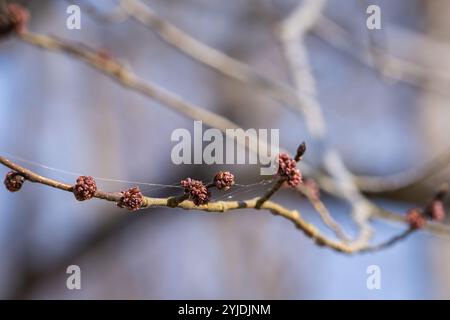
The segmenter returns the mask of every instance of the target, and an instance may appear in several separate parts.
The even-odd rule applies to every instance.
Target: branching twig
[[[0,163],[12,169],[5,183],[10,191],[17,191],[23,179],[73,193],[78,200],[86,200],[92,197],[114,202],[120,206],[133,210],[154,207],[168,207],[219,213],[240,209],[263,209],[290,220],[298,228],[320,245],[326,246],[340,252],[351,253],[378,250],[389,246],[406,237],[409,233],[399,235],[377,246],[369,246],[370,228],[367,222],[372,212],[378,212],[380,216],[382,211],[363,197],[356,186],[351,173],[345,167],[339,155],[328,143],[325,124],[316,95],[314,77],[309,69],[307,53],[303,44],[303,38],[315,23],[325,2],[324,0],[314,2],[307,0],[290,16],[281,25],[281,35],[287,59],[291,66],[297,90],[261,75],[249,67],[201,43],[159,18],[150,11],[131,12],[141,22],[146,21],[171,43],[176,47],[199,60],[236,79],[270,92],[272,96],[290,105],[304,113],[309,130],[322,151],[322,164],[330,175],[328,184],[352,204],[355,218],[360,228],[359,237],[354,242],[336,241],[324,236],[312,225],[303,220],[298,211],[289,209],[268,199],[287,181],[292,187],[299,178],[299,172],[290,168],[264,196],[243,201],[224,201],[208,202],[208,189],[214,185],[204,186],[201,181],[186,180],[186,186],[192,184],[192,194],[165,198],[156,198],[144,197],[137,187],[126,191],[110,193],[91,188],[91,177],[84,177],[74,186],[41,176],[0,156]],[[202,120],[205,124],[220,129],[227,134],[227,129],[240,128],[235,123],[221,116],[184,101],[177,96],[153,84],[144,81],[112,58],[103,55],[82,45],[73,44],[53,37],[28,32],[24,23],[28,17],[24,14],[14,28],[19,38],[26,42],[39,47],[72,55],[80,59],[129,88],[142,93],[187,116],[197,120]],[[330,215],[326,215],[323,206],[320,210],[325,223],[335,230],[337,235],[343,235]],[[140,2],[124,0],[123,4]],[[200,196],[192,200],[198,191]],[[82,193],[76,192],[79,185]],[[295,158],[297,162],[301,156]]]
[[[278,215],[290,221],[309,238],[313,239],[316,244],[327,247],[336,251],[349,254],[367,251],[372,247],[359,243],[349,244],[327,238],[313,225],[305,221],[297,210],[291,210],[275,202],[268,200],[262,203],[260,209],[268,211],[275,215]],[[156,207],[160,207],[179,208],[187,210],[197,210],[212,213],[219,213],[223,214],[234,210],[243,209],[256,209],[260,198],[256,198],[242,201],[217,201],[197,206],[192,201],[173,196],[175,197],[160,198],[143,197],[141,209]],[[47,178],[14,163],[5,158],[0,156],[0,163],[25,177],[27,181],[41,184],[68,192],[73,192],[73,186],[59,181]],[[117,203],[121,201],[122,194],[117,192],[111,193],[100,191],[96,191],[93,197]],[[395,242],[398,240],[393,240],[390,242]]]
[[[343,195],[353,208],[353,217],[360,229],[358,239],[362,243],[367,243],[372,234],[371,228],[367,221],[370,217],[371,213],[371,205],[369,201],[363,197],[353,180],[353,176],[344,164],[339,154],[330,144],[328,138],[324,119],[320,105],[316,96],[316,83],[310,67],[308,54],[304,45],[304,38],[318,20],[327,0],[305,0],[284,20],[278,26],[278,33],[296,88],[305,110],[305,119],[311,134],[322,151],[322,163],[328,173],[335,181]],[[308,95],[302,94],[302,91],[306,91]]]
[[[112,58],[105,58],[102,54],[90,49],[86,46],[82,44],[76,44],[50,36],[37,34],[26,31],[18,35],[19,38],[28,43],[47,50],[57,51],[71,55],[81,60],[117,81],[124,86],[135,91],[139,92],[192,119],[201,121],[208,126],[219,129],[225,134],[229,134],[230,129],[236,129],[240,128],[237,124],[222,116],[188,102],[174,94],[152,83],[143,80]],[[237,142],[242,144],[249,149],[249,151],[257,154],[261,157],[267,157],[259,151],[261,150],[270,150],[269,146],[263,141],[254,136],[255,141],[259,141],[256,147],[249,143],[245,137],[243,132],[236,130],[233,134],[232,138],[237,138]],[[251,131],[246,134],[253,136]]]
[[[260,88],[263,92],[289,105],[295,105],[297,111],[304,112],[307,107],[306,116],[311,120],[307,121],[310,130],[323,130],[324,124],[321,116],[316,114],[316,110],[308,107],[311,103],[305,102],[306,96],[303,89],[303,98],[291,87],[281,82],[272,79],[259,73],[247,65],[201,42],[178,28],[169,22],[161,18],[148,6],[138,0],[121,0],[121,7],[132,17],[153,30],[165,41],[187,55],[225,75],[254,87]],[[326,177],[318,178],[319,183],[326,181],[333,187],[327,190],[338,196],[342,196],[342,193],[335,192],[336,187],[332,181]],[[204,120],[205,123],[209,123],[213,127],[224,130],[219,125],[221,121],[212,121],[208,122]],[[306,171],[310,174],[319,175],[317,171],[311,170],[306,164],[302,164]],[[168,103],[165,98],[163,103]],[[233,123],[232,127],[238,126]],[[295,19],[303,21],[305,19],[299,19]],[[155,98],[152,93],[151,98]],[[305,84],[302,83],[302,89]],[[187,108],[188,111],[193,108]],[[306,18],[311,15],[307,14]],[[147,84],[143,87],[151,85]],[[137,86],[129,86],[133,88]],[[314,124],[312,128],[310,124]],[[193,113],[188,112],[188,115]]]
[[[174,94],[156,85],[143,80],[115,60],[106,58],[97,52],[89,49],[83,45],[71,43],[51,36],[36,34],[29,32],[24,32],[18,36],[26,42],[41,48],[50,50],[63,52],[79,58],[98,70],[116,80],[126,87],[135,90],[160,102],[170,108],[196,120],[201,120],[209,126],[220,129],[225,132],[226,129],[239,128],[239,126],[226,118],[187,102]]]
[[[122,7],[136,20],[155,31],[162,39],[180,51],[192,58],[206,65],[227,76],[258,89],[262,92],[283,103],[297,111],[303,112],[303,106],[296,92],[288,85],[280,81],[275,80],[260,73],[249,66],[201,42],[169,22],[161,18],[149,7],[138,0],[121,0]]]
[[[314,208],[319,214],[321,218],[325,225],[329,227],[336,235],[340,239],[345,242],[349,242],[349,238],[344,231],[331,215],[324,203],[316,196],[318,195],[313,194],[309,188],[303,184],[299,184],[296,188],[299,192],[305,196]]]
[[[385,50],[377,46],[372,47],[372,51],[378,56],[378,63],[373,63],[362,44],[354,41],[349,33],[336,23],[323,15],[318,19],[318,23],[314,26],[313,31],[316,35],[326,41],[331,45],[347,53],[357,61],[373,69],[386,77],[396,81],[400,81],[421,89],[426,89],[424,83],[427,76],[431,71],[427,68],[418,64],[396,57]],[[433,77],[440,78],[448,82],[449,75],[433,71]],[[440,90],[439,93],[447,95],[448,92]]]
[[[150,7],[138,0],[121,0],[120,4],[122,9],[131,17],[155,31],[162,39],[183,53],[225,75],[259,89],[264,93],[289,105],[294,105],[297,111],[303,111],[307,106],[298,95],[294,89],[283,83],[270,78],[258,72],[247,65],[201,42],[157,15]],[[329,19],[322,15],[312,14],[299,10],[291,16],[290,21],[301,21],[304,30],[310,29],[325,40],[339,47],[347,48],[350,42],[349,35]],[[386,76],[393,76],[399,74],[405,75],[407,80],[411,80],[413,84],[418,85],[418,77],[423,78],[424,71],[415,64],[401,60],[381,51],[383,61],[387,61],[386,66],[390,69],[381,69]],[[396,189],[398,184],[404,183],[396,181],[400,176],[393,176],[392,179],[387,178],[385,183],[376,177],[354,176],[356,182],[364,191],[377,192],[384,187]],[[315,127],[323,126],[320,116],[315,116],[315,111],[309,108],[307,114],[314,118],[310,123],[316,123]],[[372,65],[362,55],[357,57],[368,65]],[[291,27],[290,33],[299,33],[298,27]],[[303,82],[300,90],[305,94],[305,86]],[[323,178],[317,180],[321,183],[329,179]],[[350,53],[355,54],[353,48]],[[316,172],[309,172],[313,174],[319,174]],[[402,78],[396,80],[406,80]],[[299,68],[304,67],[300,64]]]
[[[62,53],[71,55],[86,62],[89,65],[93,67],[130,89],[141,93],[160,102],[166,106],[181,113],[190,118],[196,120],[201,120],[206,124],[223,132],[227,133],[226,129],[239,128],[237,124],[224,117],[189,103],[172,93],[149,82],[145,81],[123,66],[113,59],[105,59],[105,57],[83,44],[77,44],[49,36],[25,32],[17,36],[25,42],[41,48]],[[303,163],[303,170],[307,171],[309,175],[318,174],[317,180],[326,183],[325,189],[339,197],[343,196],[334,182],[323,174],[320,174],[312,168]],[[271,150],[264,142],[260,140],[258,150],[252,149],[252,144],[245,145],[252,152],[259,153],[260,150]],[[242,138],[242,133],[236,130],[237,140],[238,143],[245,143],[249,140]],[[258,154],[263,157],[266,155]]]
[[[260,209],[264,203],[270,199],[282,186],[285,183],[286,179],[284,178],[279,178],[273,186],[261,197],[259,199],[256,204],[256,209]]]

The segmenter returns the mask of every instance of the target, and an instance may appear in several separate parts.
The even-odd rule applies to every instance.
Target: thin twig
[[[373,213],[371,218],[376,219],[382,220],[383,222],[390,221],[394,223],[407,224],[406,216],[393,213],[384,209],[377,207],[373,207]],[[423,229],[428,231],[435,235],[444,237],[449,238],[450,234],[450,225],[442,223],[439,223],[431,221],[427,221],[427,222]]]
[[[322,15],[318,20],[318,23],[314,26],[313,31],[316,35],[334,47],[347,53],[357,61],[381,74],[386,77],[396,81],[401,81],[415,87],[422,89],[426,89],[425,82],[427,75],[432,71],[428,68],[412,62],[397,57],[377,46],[372,46],[371,50],[378,57],[377,61],[373,62],[363,45],[353,39],[350,33],[333,21],[327,17]],[[440,78],[448,82],[449,76],[445,73],[433,71],[433,77]],[[439,90],[436,88],[433,90],[443,95],[448,95],[448,91]]]
[[[364,191],[373,193],[395,191],[404,188],[422,181],[423,180],[431,177],[441,171],[449,167],[450,163],[450,148],[448,148],[435,158],[422,165],[399,173],[386,176],[374,177],[376,176],[362,176],[354,177],[355,181],[360,189]]]
[[[331,215],[329,211],[325,205],[321,200],[311,193],[308,187],[303,184],[299,184],[296,188],[299,192],[305,196],[320,216],[325,225],[336,234],[336,236],[345,242],[349,242],[350,238],[346,234],[339,224],[335,220]]]
[[[258,89],[262,92],[283,103],[297,111],[303,112],[303,106],[295,90],[285,83],[271,78],[253,69],[248,65],[233,58],[220,51],[205,44],[178,28],[174,25],[158,16],[149,6],[138,0],[122,0],[121,5],[130,15],[130,16],[157,33],[162,39],[183,53],[227,76]]]
[[[263,202],[259,209],[270,211],[273,215],[278,215],[290,221],[308,237],[314,240],[317,245],[324,246],[339,252],[350,254],[361,252],[368,250],[369,246],[359,243],[349,244],[327,238],[313,225],[305,221],[297,210],[291,210],[273,201],[268,200]],[[160,198],[143,197],[143,201],[141,209],[157,207],[180,208],[186,210],[197,210],[212,213],[219,213],[223,214],[233,210],[244,209],[256,209],[260,198],[256,198],[242,201],[217,201],[202,205],[197,206],[191,201],[179,197]],[[5,158],[0,156],[0,163],[7,167],[24,176],[28,181],[48,186],[68,192],[72,192],[72,186],[62,182],[44,177],[32,171],[14,163]],[[120,201],[122,195],[116,192],[112,193],[97,191],[94,196],[96,198],[117,203]]]
[[[241,144],[251,152],[257,154],[265,160],[266,155],[260,152],[260,150],[270,150],[270,146],[263,141],[259,139],[251,132],[244,133],[243,130],[228,130],[231,129],[240,129],[238,125],[227,118],[205,109],[188,102],[173,93],[166,90],[150,82],[145,81],[115,60],[106,58],[97,52],[88,48],[86,45],[73,43],[50,36],[32,33],[27,31],[18,35],[19,38],[28,43],[44,49],[66,53],[84,61],[86,63],[117,81],[124,86],[158,101],[164,105],[194,120],[200,120],[205,124],[209,126],[220,130],[228,136],[233,131],[231,138],[237,138],[237,142]],[[258,142],[256,147],[246,139],[245,133]]]
[[[396,235],[389,239],[376,245],[366,247],[360,252],[375,252],[383,250],[391,247],[401,241],[405,239],[409,236],[415,231],[417,230],[409,228],[404,231],[397,235]]]
[[[284,178],[279,178],[273,186],[260,198],[259,199],[256,205],[256,209],[258,209],[267,201],[279,190],[286,181],[286,179]]]
[[[322,152],[321,160],[324,167],[335,182],[347,201],[353,206],[353,217],[359,228],[359,234],[356,240],[367,244],[372,234],[372,230],[368,222],[371,214],[371,204],[362,194],[354,182],[352,173],[346,167],[337,151],[329,142],[325,121],[318,99],[315,78],[310,68],[309,57],[304,44],[305,37],[317,22],[326,4],[326,0],[305,0],[285,19],[278,25],[277,32],[296,88],[305,110],[304,115],[309,131]],[[302,94],[305,90],[309,95]]]

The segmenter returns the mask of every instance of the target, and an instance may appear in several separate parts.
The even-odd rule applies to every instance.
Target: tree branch
[[[318,99],[315,78],[310,68],[309,57],[304,44],[304,38],[317,22],[326,4],[326,0],[305,0],[285,19],[278,25],[277,31],[295,86],[304,106],[304,115],[309,131],[322,152],[321,163],[335,182],[345,198],[353,207],[353,217],[360,229],[358,239],[362,243],[367,243],[372,235],[372,229],[368,223],[371,213],[371,203],[363,196],[353,180],[353,175],[346,167],[336,149],[330,144],[323,114]],[[306,90],[307,95],[301,93]]]
[[[339,252],[351,254],[370,250],[371,246],[360,243],[345,243],[327,238],[313,225],[305,221],[297,210],[291,210],[275,202],[268,200],[264,201],[259,208],[257,207],[261,198],[257,198],[240,201],[217,201],[197,206],[192,201],[180,199],[180,197],[159,198],[143,197],[141,209],[157,207],[180,208],[186,210],[196,210],[211,213],[218,213],[223,214],[240,209],[259,209],[268,211],[275,215],[280,216],[290,221],[309,238],[311,238],[318,246],[324,246]],[[25,177],[27,181],[44,185],[68,192],[73,192],[73,186],[62,182],[44,177],[5,158],[0,155],[0,163]],[[118,203],[122,196],[119,192],[109,192],[97,191],[93,197],[112,202]]]
[[[255,88],[299,112],[303,112],[303,106],[295,90],[286,84],[266,76],[247,65],[229,56],[224,53],[205,44],[178,28],[169,22],[161,18],[148,6],[138,0],[121,0],[121,4],[125,11],[133,18],[157,33],[162,39],[172,46],[188,56],[202,63],[231,78]]]

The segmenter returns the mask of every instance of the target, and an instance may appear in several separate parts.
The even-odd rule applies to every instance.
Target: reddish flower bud
[[[298,185],[298,184],[302,182],[302,178],[300,170],[296,168],[297,162],[288,155],[289,154],[284,153],[280,153],[279,155],[278,164],[279,162],[278,174],[280,177],[285,178],[290,187],[294,187]]]
[[[210,194],[209,190],[207,188],[203,183],[202,181],[196,180],[189,178],[185,179],[180,182],[181,185],[184,189],[186,195],[193,201],[196,206],[200,205],[205,204],[209,202]]]
[[[30,15],[28,11],[20,5],[15,3],[6,4],[5,11],[0,13],[0,35],[5,35],[10,33],[14,31],[18,33],[22,33],[26,31],[28,22],[30,18]]]
[[[407,221],[411,229],[419,229],[424,227],[426,223],[426,220],[420,209],[416,208],[408,210],[407,215],[406,214]]]
[[[426,215],[430,217],[433,220],[439,221],[443,221],[445,219],[445,215],[446,215],[443,203],[439,200],[434,200],[426,207],[425,211]]]
[[[142,206],[144,199],[143,195],[138,187],[134,187],[127,190],[121,192],[122,196],[120,200],[117,204],[119,207],[129,209],[127,210],[134,211],[139,210]]]
[[[5,178],[4,183],[7,189],[11,192],[16,192],[20,190],[24,182],[25,182],[25,178],[17,172],[12,171],[8,173],[7,174]]]
[[[80,176],[79,178],[78,176],[76,183],[73,187],[73,191],[75,198],[79,201],[84,201],[93,198],[97,190],[96,182],[95,181],[93,177],[89,176]]]
[[[220,190],[229,190],[234,184],[235,183],[233,174],[227,171],[220,171],[215,175],[214,179],[214,183],[217,189]]]

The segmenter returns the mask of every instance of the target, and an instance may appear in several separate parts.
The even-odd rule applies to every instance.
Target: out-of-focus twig
[[[106,58],[100,53],[90,49],[86,46],[82,44],[76,44],[50,36],[32,33],[27,31],[18,35],[19,38],[28,43],[38,47],[53,51],[57,51],[74,56],[112,78],[128,88],[141,93],[190,118],[196,120],[201,120],[205,124],[211,127],[216,128],[227,134],[231,134],[228,129],[240,129],[238,125],[225,117],[195,105],[184,100],[178,96],[150,82],[144,80],[140,78],[130,70],[112,58]],[[233,134],[233,138],[237,138],[238,143],[242,143],[250,151],[265,157],[259,150],[270,150],[268,145],[263,141],[254,137],[258,143],[256,147],[249,143],[248,144],[243,131],[237,130]],[[251,131],[247,135],[254,135]]]
[[[351,34],[326,16],[322,15],[318,18],[318,22],[312,30],[316,35],[324,40],[331,45],[347,53],[357,61],[380,73],[384,76],[393,80],[403,82],[423,90],[427,89],[424,82],[431,71],[429,68],[407,60],[396,57],[385,50],[373,44],[370,49],[370,52],[360,43],[352,38]],[[433,71],[432,76],[439,78],[443,78],[449,81],[449,76],[439,72]],[[444,95],[448,95],[448,92],[434,87],[435,92]],[[377,56],[373,62],[371,56]]]
[[[372,234],[372,230],[368,222],[371,214],[371,204],[360,192],[353,180],[353,176],[344,164],[338,152],[330,144],[322,111],[317,98],[315,79],[311,70],[307,51],[304,43],[305,37],[311,30],[321,15],[322,10],[325,6],[327,0],[305,0],[285,19],[278,25],[277,31],[298,95],[302,102],[305,118],[309,131],[314,139],[314,143],[318,145],[321,152],[321,163],[347,200],[352,206],[354,219],[359,228],[359,234],[356,241],[367,244]]]
[[[402,232],[400,234],[396,235],[389,239],[376,245],[370,246],[362,250],[361,252],[375,252],[383,250],[388,248],[407,238],[409,236],[414,232],[417,230],[409,228]]]
[[[389,211],[383,209],[379,207],[374,207],[373,212],[371,218],[383,221],[384,222],[389,221],[396,224],[400,223],[402,224],[406,222],[406,216],[393,213]],[[448,238],[450,234],[450,225],[446,224],[429,221],[424,227],[424,229],[438,236],[442,236]]]
[[[311,191],[308,187],[303,184],[299,184],[296,188],[301,194],[305,196],[320,216],[324,224],[331,230],[335,233],[338,238],[345,242],[349,242],[349,238],[339,224],[335,220],[331,215],[329,211],[323,202],[314,194],[313,195]]]
[[[139,0],[121,0],[121,5],[130,16],[157,33],[163,40],[188,56],[234,79],[258,89],[298,111],[302,112],[303,106],[296,93],[289,85],[266,76],[243,63],[229,56],[224,53],[205,44],[178,28],[174,25],[158,16],[151,8],[143,3]]]
[[[449,167],[450,163],[450,147],[438,156],[430,161],[420,166],[396,174],[378,177],[370,176],[355,176],[354,179],[360,189],[366,192],[374,193],[395,191],[412,185],[431,177],[441,171]]]
[[[153,84],[146,82],[137,76],[130,70],[126,68],[114,59],[105,58],[102,54],[93,50],[89,50],[87,46],[72,43],[59,39],[55,37],[27,32],[25,32],[17,36],[24,41],[38,47],[54,51],[59,51],[77,57],[103,73],[118,81],[123,85],[159,101],[168,107],[189,117],[194,119],[201,120],[206,124],[224,131],[228,128],[238,128],[239,126],[224,117],[189,103],[174,94],[167,91]]]

